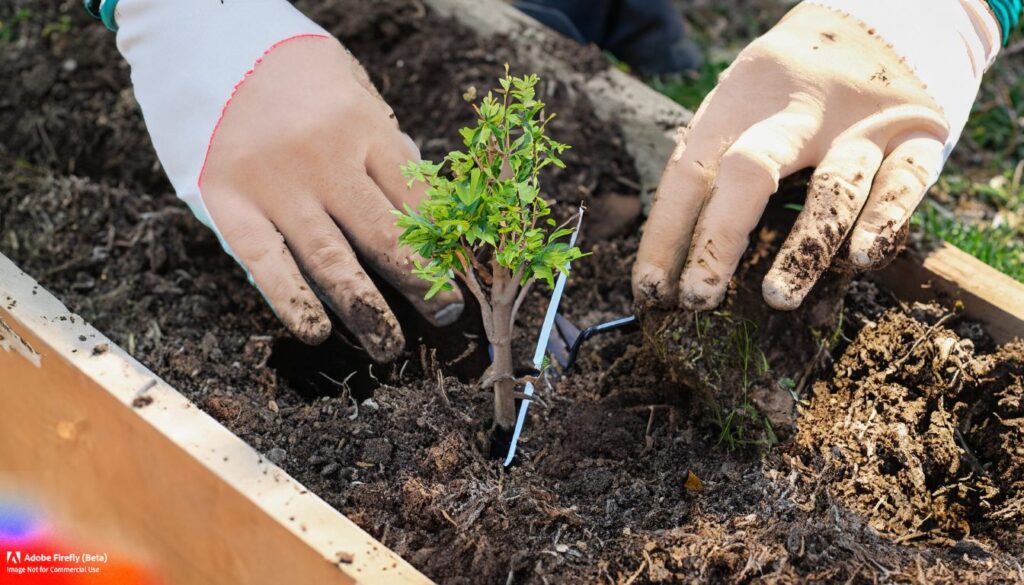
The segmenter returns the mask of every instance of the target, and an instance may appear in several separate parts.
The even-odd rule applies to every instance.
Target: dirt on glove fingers
[[[797,212],[787,208],[787,204],[801,200],[807,184],[805,176],[786,181],[751,237],[750,244],[731,279],[726,300],[713,310],[700,312],[650,308],[641,312],[646,347],[651,359],[665,369],[672,379],[696,391],[709,415],[725,425],[730,413],[736,413],[734,430],[744,435],[738,442],[745,444],[765,443],[792,434],[797,412],[790,392],[778,386],[780,376],[790,381],[792,391],[801,383],[806,384],[825,370],[826,361],[842,330],[844,298],[853,274],[841,268],[826,271],[814,285],[800,306],[795,311],[777,311],[764,302],[762,284],[780,254],[786,253],[783,245],[797,218]],[[770,428],[758,423],[757,410],[768,416]],[[807,262],[821,262],[819,255],[808,253]],[[812,270],[798,272],[796,276],[811,279]]]
[[[380,306],[376,298],[353,295],[347,307],[342,313],[345,327],[356,335],[371,358],[378,363],[385,363],[393,361],[402,354],[405,344],[405,340],[396,317],[386,306]]]
[[[871,245],[865,253],[870,270],[879,270],[889,265],[906,247],[910,233],[910,221],[909,219],[896,229],[895,222],[890,220],[876,236]]]
[[[284,321],[290,331],[305,343],[311,345],[316,345],[325,341],[330,334],[332,329],[328,315],[321,304],[305,285],[300,285],[299,290],[303,297],[293,297],[289,300],[291,311],[286,319],[291,319],[291,323]]]

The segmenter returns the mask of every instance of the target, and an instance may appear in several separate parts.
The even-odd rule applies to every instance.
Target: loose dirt
[[[1024,580],[1020,523],[1024,519],[1023,346],[994,347],[977,328],[944,308],[903,305],[868,281],[855,278],[848,294],[820,293],[827,311],[809,306],[797,319],[743,303],[705,317],[706,351],[699,377],[681,359],[700,346],[687,330],[702,318],[676,314],[676,326],[633,333],[596,338],[584,350],[579,372],[538,393],[518,464],[508,471],[486,457],[481,434],[492,398],[469,383],[487,361],[479,326],[469,316],[441,333],[426,327],[396,301],[410,344],[405,358],[377,367],[343,335],[310,350],[289,337],[212,236],[174,198],[153,153],[110,34],[80,14],[80,3],[15,0],[0,7],[0,21],[13,22],[17,7],[32,9],[0,52],[0,249],[93,324],[292,475],[430,576],[444,583],[683,582],[1010,582]],[[470,115],[461,96],[471,86],[486,90],[513,56],[506,41],[491,45],[425,11],[416,0],[377,2],[313,0],[299,3],[351,47],[428,159],[452,149]],[[567,171],[549,176],[549,193],[566,216],[582,198],[595,208],[635,210],[636,178],[616,130],[594,118],[591,106],[569,87],[550,80],[547,99],[559,116],[552,135],[573,145]],[[637,221],[602,222],[590,232],[588,257],[575,265],[565,301],[567,317],[585,326],[630,312],[629,272],[637,247]],[[545,307],[539,290],[524,309],[515,347],[524,363]],[[755,288],[770,258],[755,244],[730,299]],[[580,48],[575,59],[591,71],[602,56]],[[734,432],[723,439],[723,420],[739,408]],[[755,242],[773,242],[770,222],[755,234]]]

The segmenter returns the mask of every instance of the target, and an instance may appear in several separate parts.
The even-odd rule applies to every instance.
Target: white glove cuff
[[[305,36],[332,37],[285,0],[119,0],[115,14],[118,25],[117,46],[131,66],[134,90],[158,155],[179,197],[187,203],[198,218],[217,232],[200,195],[199,182],[214,132],[234,93],[264,55],[288,40]]]
[[[805,0],[811,3],[834,8],[860,20],[875,30],[916,72],[932,97],[943,108],[952,132],[945,143],[947,157],[961,136],[980,88],[982,76],[995,59],[1001,47],[1000,25],[984,0]]]

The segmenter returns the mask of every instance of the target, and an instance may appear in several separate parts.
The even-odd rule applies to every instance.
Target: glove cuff
[[[1004,46],[1008,43],[1011,31],[1019,23],[1022,10],[1022,4],[1021,0],[987,0],[989,8],[1001,27],[1003,35],[1002,40]]]
[[[253,71],[264,55],[289,40],[306,37],[334,38],[295,9],[287,0],[253,0],[222,2],[214,0],[119,0],[116,10],[118,48],[130,65],[134,90],[159,158],[179,197],[189,205],[197,217],[216,232],[216,228],[200,196],[199,181],[214,132],[235,91]]]
[[[950,125],[951,133],[946,145],[946,157],[960,138],[979,90],[983,74],[994,61],[1002,45],[1000,25],[984,0],[830,0],[804,0],[808,3],[832,8],[860,20],[893,48],[917,74],[929,93],[943,110]]]

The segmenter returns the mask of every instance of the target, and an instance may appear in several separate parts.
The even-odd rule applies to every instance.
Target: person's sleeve
[[[1012,30],[1018,25],[1022,11],[1022,0],[987,0],[1001,27],[1003,44],[1007,45]]]

